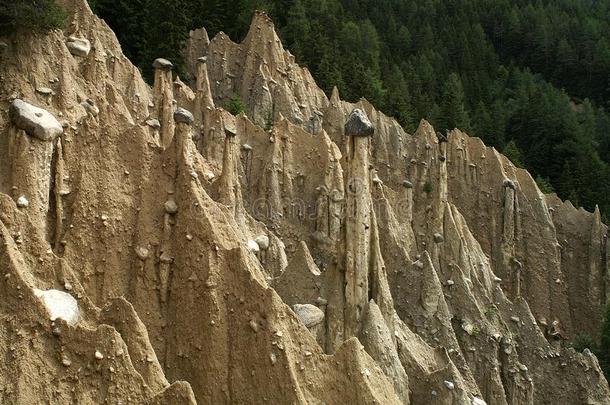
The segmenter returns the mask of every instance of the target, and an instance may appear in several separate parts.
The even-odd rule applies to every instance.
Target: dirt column
[[[363,110],[355,109],[350,115],[345,125],[345,132],[348,144],[347,181],[348,187],[346,200],[345,237],[345,339],[357,335],[362,314],[369,298],[369,285],[368,274],[369,270],[371,205],[369,174],[369,137],[373,135],[374,129]]]

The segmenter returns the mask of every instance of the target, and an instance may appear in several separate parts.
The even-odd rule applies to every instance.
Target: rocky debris
[[[412,189],[413,187],[413,183],[408,180],[403,180],[402,184],[403,186],[404,187],[408,189]]]
[[[309,304],[294,304],[292,308],[295,313],[303,323],[306,327],[310,328],[317,325],[323,321],[324,317],[324,312],[317,307],[313,305]]]
[[[14,99],[10,106],[9,113],[12,121],[16,127],[23,130],[29,135],[43,141],[48,141],[52,140],[57,136],[63,133],[63,127],[52,114],[45,110],[34,106],[19,99]]]
[[[153,61],[152,67],[156,69],[166,70],[170,70],[174,67],[173,63],[166,59],[162,58],[158,58]]]
[[[345,134],[348,136],[355,136],[359,137],[364,136],[372,136],[375,130],[372,124],[364,111],[360,109],[356,108],[350,114],[345,124]]]
[[[91,47],[90,41],[84,38],[79,38],[74,36],[70,36],[66,41],[66,45],[71,54],[77,56],[82,57],[86,57],[90,53]]]
[[[175,122],[180,123],[184,123],[188,125],[192,125],[194,122],[194,118],[192,113],[187,110],[183,108],[179,108],[174,112],[173,116]]]
[[[74,325],[80,320],[80,313],[76,299],[71,294],[61,291],[52,289],[48,290],[44,290],[34,289],[34,294],[43,302],[52,322],[58,319],[63,319],[70,325]]]

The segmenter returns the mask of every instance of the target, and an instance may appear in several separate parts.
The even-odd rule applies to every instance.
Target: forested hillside
[[[93,7],[117,33],[126,53],[149,76],[151,72],[150,62],[159,55],[171,58],[179,67],[181,63],[180,49],[189,29],[205,26],[211,36],[222,30],[236,40],[244,38],[254,9],[265,9],[274,20],[284,42],[301,64],[308,66],[321,87],[328,93],[336,84],[343,98],[354,100],[364,97],[413,131],[420,118],[427,118],[440,130],[461,128],[501,150],[515,162],[531,171],[544,191],[555,191],[563,198],[592,210],[598,203],[605,219],[610,215],[610,103],[610,3],[590,0],[525,1],[491,0],[422,1],[414,0],[208,0],[177,0],[168,8],[167,2],[158,0],[94,0]]]

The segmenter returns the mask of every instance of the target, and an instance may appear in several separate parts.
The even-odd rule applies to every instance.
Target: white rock
[[[320,323],[324,318],[324,312],[317,307],[313,305],[309,304],[293,304],[293,309],[296,314],[306,327],[311,327],[316,325]]]
[[[444,385],[448,388],[446,389],[453,390],[454,388],[454,383],[450,381],[445,380],[444,383]]]
[[[14,99],[10,106],[9,114],[12,121],[18,128],[23,130],[31,136],[44,141],[52,140],[63,132],[63,127],[52,114],[45,110],[34,106],[19,99]]]
[[[26,197],[22,195],[17,200],[17,206],[20,208],[26,208],[29,206],[29,202],[27,198]]]
[[[259,252],[260,250],[260,248],[257,242],[253,240],[248,240],[247,245],[248,250],[255,252]]]
[[[472,405],[487,405],[487,404],[484,400],[477,397],[473,397],[472,400]]]
[[[72,55],[85,57],[89,54],[91,47],[90,43],[87,39],[74,37],[75,36],[71,36],[66,40],[66,45]]]
[[[472,335],[474,331],[474,325],[466,321],[464,321],[461,326],[462,328],[468,335]]]
[[[270,242],[269,238],[268,236],[263,234],[255,238],[255,241],[262,250],[266,250],[269,248]]]
[[[143,261],[147,259],[148,258],[150,253],[148,249],[140,246],[136,248],[135,251],[139,259]]]
[[[77,301],[71,294],[61,291],[53,289],[45,290],[34,289],[35,295],[42,300],[50,316],[50,320],[53,321],[57,319],[63,319],[70,325],[74,325],[80,320],[80,314]]]
[[[97,360],[102,360],[104,357],[102,353],[97,350],[96,350],[94,355]]]

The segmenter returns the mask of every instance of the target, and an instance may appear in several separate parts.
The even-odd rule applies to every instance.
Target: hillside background
[[[598,203],[607,223],[610,214],[610,3],[591,0],[518,1],[510,0],[274,0],[176,0],[169,6],[166,0],[92,0],[92,7],[116,32],[126,54],[151,78],[151,61],[158,57],[168,57],[181,69],[182,59],[180,51],[190,29],[204,26],[211,37],[222,30],[237,42],[245,37],[254,9],[266,10],[274,20],[283,41],[301,64],[307,66],[327,94],[337,85],[342,97],[353,102],[363,96],[412,132],[421,118],[426,118],[440,131],[457,127],[481,138],[530,171],[544,192],[557,192],[560,197],[592,211]]]

